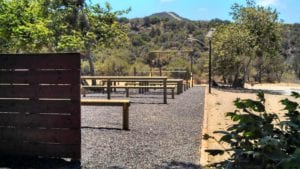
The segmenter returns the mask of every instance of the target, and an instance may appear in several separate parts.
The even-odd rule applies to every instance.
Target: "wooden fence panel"
[[[80,108],[79,110],[78,106],[81,102],[77,100],[33,100],[26,99],[20,100],[1,100],[0,98],[0,112],[5,112],[5,111],[9,112],[30,113],[34,114],[37,113],[45,113],[52,114],[50,113],[61,114],[75,114],[75,115],[80,113]]]
[[[62,54],[0,54],[0,154],[37,156],[52,157],[63,157],[67,158],[80,159],[81,157],[80,108],[80,54],[76,53],[66,53]]]
[[[39,70],[35,71],[25,70],[19,71],[21,70],[17,71],[0,71],[0,83],[6,83],[11,84],[15,83],[24,84],[32,84],[38,81],[39,83],[44,84],[69,84],[74,83],[76,84],[81,83],[76,75],[78,70]]]

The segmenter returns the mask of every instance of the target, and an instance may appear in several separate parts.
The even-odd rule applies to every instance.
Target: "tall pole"
[[[191,80],[190,78],[191,82],[189,83],[191,83],[191,87],[193,87],[193,58],[191,54],[190,56],[190,64],[191,76]]]
[[[211,66],[212,66],[211,63],[211,56],[212,52],[211,45],[211,37],[209,40],[209,93],[211,93],[211,73],[212,75]]]

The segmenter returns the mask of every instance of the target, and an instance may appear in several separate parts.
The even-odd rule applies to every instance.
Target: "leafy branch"
[[[224,135],[218,140],[212,136],[205,134],[203,138],[206,139],[212,139],[221,144],[226,143],[230,145],[230,149],[226,149],[223,145],[223,149],[206,150],[209,154],[214,156],[226,153],[231,156],[230,158],[221,162],[210,165],[216,168],[228,168],[237,169],[241,168],[246,169],[288,169],[297,169],[300,165],[300,122],[299,103],[287,99],[281,100],[280,103],[284,105],[283,111],[286,111],[284,120],[280,122],[278,115],[274,113],[266,113],[264,93],[261,92],[257,94],[258,100],[244,99],[245,100],[237,99],[234,102],[237,109],[232,112],[228,112],[225,116],[232,118],[230,119],[237,123],[231,126],[225,131],[219,131],[213,132]],[[293,91],[292,96],[299,100],[300,94]]]

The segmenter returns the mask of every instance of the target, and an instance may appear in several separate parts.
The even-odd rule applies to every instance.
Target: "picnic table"
[[[81,76],[81,79],[84,80],[100,80],[104,82],[106,82],[107,95],[107,99],[110,99],[111,97],[111,88],[115,86],[112,86],[112,83],[123,82],[127,82],[138,83],[141,85],[137,85],[135,88],[145,89],[154,88],[156,89],[157,88],[163,89],[163,103],[166,104],[167,104],[167,77],[165,76],[154,76],[150,77],[146,76]],[[147,85],[150,83],[158,83],[162,85],[161,87],[157,87]]]

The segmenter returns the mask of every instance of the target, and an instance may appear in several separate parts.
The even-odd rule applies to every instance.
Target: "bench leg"
[[[84,88],[82,89],[83,97],[86,97],[86,92]]]
[[[123,130],[129,130],[129,105],[128,104],[124,104],[123,107]]]
[[[166,104],[167,104],[167,79],[164,79],[163,82],[163,103]]]
[[[114,82],[114,86],[118,85],[117,84],[117,82]],[[115,93],[117,90],[116,88],[113,89]]]
[[[129,89],[128,88],[124,89],[126,90],[126,97],[129,97]]]
[[[174,89],[172,89],[172,99],[175,99]]]

